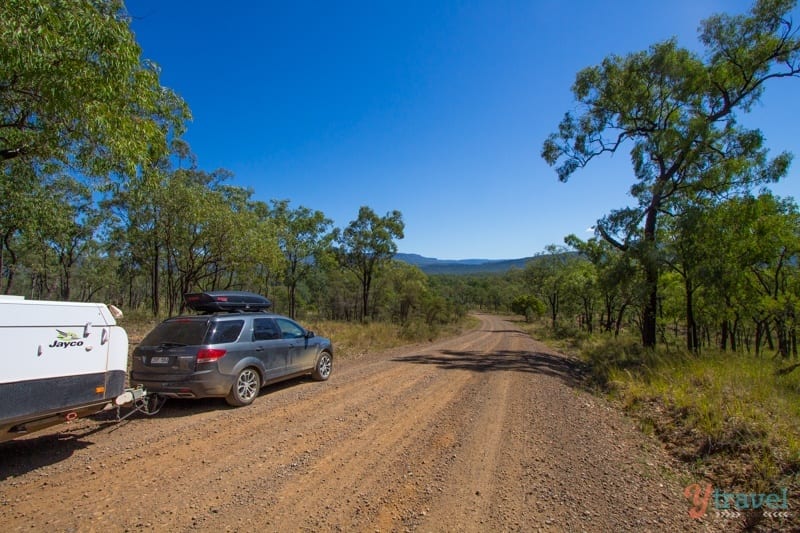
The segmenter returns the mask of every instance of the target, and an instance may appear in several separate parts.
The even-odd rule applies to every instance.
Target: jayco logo
[[[71,332],[67,332],[56,329],[57,333],[57,337],[51,345],[48,346],[51,348],[56,348],[60,347],[65,349],[71,347],[79,346],[83,346],[83,342],[80,338],[78,334]]]
[[[691,518],[699,519],[705,516],[708,509],[709,501],[713,501],[713,508],[720,514],[724,516],[738,516],[738,512],[747,510],[764,509],[766,514],[777,516],[788,516],[788,488],[783,488],[779,493],[729,493],[716,489],[712,489],[710,482],[703,487],[698,482],[684,488],[684,495],[692,504],[689,514]]]

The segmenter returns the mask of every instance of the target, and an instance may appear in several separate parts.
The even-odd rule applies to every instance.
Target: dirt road
[[[578,368],[505,321],[482,315],[480,327],[455,339],[338,362],[328,383],[299,380],[266,388],[252,406],[233,410],[219,400],[170,401],[156,418],[138,416],[116,425],[99,419],[85,420],[0,445],[0,522],[6,531],[460,531],[695,531],[708,526],[688,518],[689,503],[683,496],[683,484],[656,443],[634,429],[633,422],[577,385]]]

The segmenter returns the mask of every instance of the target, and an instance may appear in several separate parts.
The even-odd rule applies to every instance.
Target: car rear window
[[[202,344],[205,337],[209,322],[208,320],[185,319],[177,319],[163,322],[150,332],[141,342],[141,346],[160,346],[164,344],[185,345],[198,345]]]

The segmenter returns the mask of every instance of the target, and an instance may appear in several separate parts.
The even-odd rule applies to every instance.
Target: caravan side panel
[[[128,340],[125,331],[117,326],[105,305],[65,302],[30,301],[0,298],[0,425],[16,424],[89,405],[100,405],[111,400],[123,392],[126,379]]]

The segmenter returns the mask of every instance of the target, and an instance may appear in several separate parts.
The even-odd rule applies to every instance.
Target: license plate
[[[168,364],[170,358],[165,356],[156,356],[151,358],[150,363],[153,364]]]

